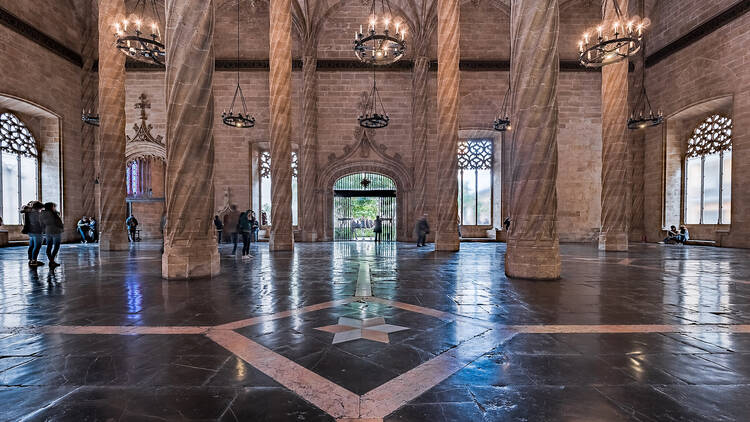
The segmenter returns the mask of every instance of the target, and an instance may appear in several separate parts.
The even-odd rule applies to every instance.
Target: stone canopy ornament
[[[161,135],[153,136],[152,132],[153,126],[148,123],[148,117],[146,113],[146,109],[150,109],[152,105],[148,101],[145,92],[139,96],[139,101],[133,106],[137,109],[140,109],[140,118],[141,122],[133,125],[133,130],[135,133],[132,138],[126,135],[126,150],[125,154],[128,161],[136,158],[153,157],[166,161],[166,148]]]

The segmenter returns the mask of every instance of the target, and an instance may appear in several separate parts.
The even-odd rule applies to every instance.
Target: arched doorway
[[[393,179],[377,173],[360,172],[341,177],[334,183],[333,190],[334,202],[333,211],[334,241],[341,241],[374,240],[373,228],[375,217],[380,216],[383,221],[382,241],[395,241],[397,220],[396,205],[396,185]]]

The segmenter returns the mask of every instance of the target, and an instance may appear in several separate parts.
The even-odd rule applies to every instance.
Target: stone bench
[[[717,242],[710,240],[690,239],[685,242],[685,245],[700,246],[715,246]]]

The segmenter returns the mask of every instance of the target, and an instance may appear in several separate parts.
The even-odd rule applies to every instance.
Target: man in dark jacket
[[[236,252],[238,241],[238,232],[237,227],[239,220],[240,215],[235,204],[230,205],[230,210],[224,217],[223,225],[225,230],[230,236],[231,240],[233,244],[233,249],[232,254],[235,254]]]
[[[424,214],[418,221],[416,227],[416,231],[418,238],[417,247],[425,246],[426,238],[427,234],[429,234],[430,230],[429,225],[427,221],[427,214]]]
[[[128,231],[129,236],[129,240],[132,242],[136,242],[136,238],[137,228],[139,224],[138,220],[136,219],[134,215],[130,215],[126,220],[125,224],[126,224]]]
[[[29,244],[28,253],[29,265],[33,267],[45,265],[37,260],[42,244],[43,239],[44,227],[41,222],[40,215],[41,210],[44,208],[43,204],[37,201],[32,201],[21,210],[24,216],[24,223],[22,233],[29,235]]]
[[[56,209],[56,204],[49,202],[44,204],[44,208],[41,212],[40,217],[41,222],[44,226],[45,239],[47,244],[46,249],[46,254],[51,268],[59,265],[55,260],[60,248],[61,240],[61,235],[63,231],[63,223]]]
[[[380,216],[378,215],[374,221],[373,229],[375,242],[380,242],[381,240],[382,226],[382,220]]]

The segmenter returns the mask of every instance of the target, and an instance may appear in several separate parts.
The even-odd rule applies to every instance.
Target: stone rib
[[[559,73],[558,44],[558,25],[559,9],[558,0],[518,0],[513,2],[511,14],[511,33],[513,45],[512,69],[512,115],[514,129],[511,133],[510,152],[510,216],[512,220],[506,256],[506,275],[513,277],[536,279],[555,279],[560,277],[559,241],[556,225],[557,200],[556,191],[557,165],[557,127],[558,119],[557,86]]]
[[[291,205],[291,91],[291,72],[292,68],[291,51],[291,0],[275,0],[270,2],[270,62],[269,81],[270,95],[269,99],[270,117],[270,144],[271,164],[270,168],[272,184],[271,195],[271,236],[269,246],[271,250],[289,250],[293,249]]]
[[[213,84],[214,64],[213,40],[214,30],[214,0],[167,0],[166,5],[167,26],[166,33],[167,58],[166,81],[167,115],[166,214],[165,250],[162,262],[162,274],[164,278],[181,279],[216,275],[219,271],[219,261],[212,221],[214,197],[214,141],[213,132],[214,110]]]
[[[126,250],[128,246],[127,236],[124,224],[126,217],[125,142],[125,56],[112,46],[113,23],[122,19],[125,13],[124,0],[101,0],[99,6],[99,67],[98,71],[99,79],[98,111],[100,115],[98,161],[99,165],[100,217],[99,224],[101,233],[99,245],[101,250]]]
[[[438,0],[438,81],[437,88],[438,118],[438,135],[437,200],[438,212],[436,242],[436,250],[456,251],[460,248],[457,230],[458,215],[457,204],[457,172],[458,167],[457,156],[458,134],[459,92],[459,62],[460,52],[459,41],[460,37],[459,26],[460,9],[459,0]]]
[[[602,69],[602,178],[601,208],[601,230],[598,248],[606,250],[624,251],[628,249],[629,189],[627,176],[629,159],[628,150],[627,118],[628,114],[628,61],[624,61],[608,65]],[[607,2],[606,16],[615,15],[611,2]],[[627,11],[627,1],[620,0],[620,8]]]
[[[317,171],[317,75],[316,71],[317,60],[314,54],[304,55],[303,61],[303,138],[299,163],[300,179],[306,182],[299,185],[301,197],[299,212],[299,218],[305,240],[311,240],[312,234],[316,232],[317,222],[315,210],[317,209],[315,194]]]

